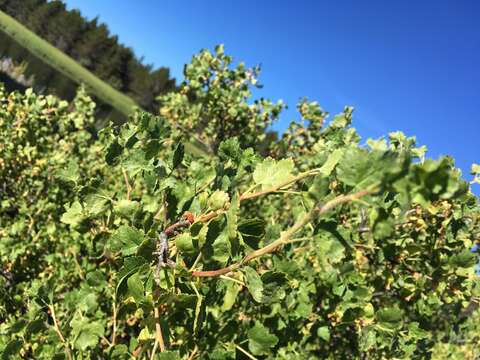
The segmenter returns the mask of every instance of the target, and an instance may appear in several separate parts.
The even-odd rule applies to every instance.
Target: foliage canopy
[[[1,153],[0,180],[2,184],[0,261],[4,272],[0,279],[0,348],[3,354],[39,358],[126,358],[191,359],[406,358],[431,356],[445,351],[462,354],[453,344],[466,324],[464,313],[479,298],[474,266],[479,258],[469,250],[478,240],[480,222],[478,202],[450,158],[425,159],[425,149],[399,132],[363,144],[351,124],[353,109],[347,108],[331,120],[317,103],[302,100],[298,107],[301,117],[278,142],[269,142],[260,154],[255,148],[270,123],[277,118],[283,104],[248,100],[258,71],[234,65],[219,46],[214,53],[204,50],[185,69],[186,80],[178,93],[163,96],[160,116],[139,112],[121,127],[108,126],[95,139],[88,130],[94,105],[80,92],[72,110],[52,97],[0,93],[0,119]],[[184,151],[185,129],[199,137],[213,149],[210,157],[196,157]]]

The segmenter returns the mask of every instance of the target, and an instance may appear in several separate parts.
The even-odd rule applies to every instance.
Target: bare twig
[[[132,188],[129,182],[128,175],[125,169],[123,168],[122,167],[122,171],[124,178],[127,190],[127,200],[130,200],[130,196],[131,194]]]
[[[226,280],[234,282],[240,285],[245,287],[246,286],[245,283],[239,280],[228,276],[222,275],[220,275],[220,278]]]
[[[157,306],[156,306],[154,310],[155,321],[156,335],[156,343],[157,341],[160,347],[160,351],[163,352],[165,351],[165,345],[164,341],[161,327],[160,320],[159,310]]]
[[[113,309],[113,326],[111,340],[111,346],[114,346],[116,343],[116,339],[117,321],[117,309],[115,296],[114,294]]]
[[[258,360],[258,359],[244,349],[238,345],[235,345],[236,350],[237,349],[249,358],[249,359],[254,360]]]
[[[198,347],[196,344],[195,347],[192,352],[189,356],[187,360],[193,360],[196,355],[198,351]]]
[[[156,352],[156,350],[158,346],[158,342],[159,341],[155,340],[153,348],[151,353],[150,360],[153,360]]]

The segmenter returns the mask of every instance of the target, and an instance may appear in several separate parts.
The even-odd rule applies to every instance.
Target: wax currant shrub
[[[24,300],[0,327],[0,345],[4,355],[43,358],[204,358],[208,359],[257,358],[421,358],[437,354],[445,343],[451,347],[467,326],[461,315],[478,296],[473,264],[478,260],[469,250],[479,236],[478,202],[450,158],[425,159],[425,149],[400,133],[390,133],[386,139],[368,140],[364,146],[352,125],[352,108],[330,119],[317,103],[302,100],[298,107],[301,117],[277,143],[268,144],[268,157],[253,149],[257,128],[263,126],[263,116],[252,116],[250,125],[230,132],[229,139],[217,135],[227,102],[232,113],[245,111],[248,96],[233,97],[224,84],[206,106],[200,95],[185,98],[165,97],[160,117],[138,111],[123,127],[108,127],[102,131],[92,153],[84,153],[71,163],[63,163],[64,170],[78,166],[79,175],[61,187],[63,204],[49,203],[56,215],[36,225],[43,230],[56,223],[55,246],[40,246],[51,267],[41,276],[29,278],[14,289]],[[174,123],[185,120],[213,150],[210,157],[196,157],[184,150],[184,135]],[[214,55],[204,52],[189,68],[189,73],[210,74],[224,55],[220,47]],[[232,69],[228,63],[222,72],[238,80],[252,75],[240,67]],[[192,83],[198,92],[208,92],[214,88],[215,76],[202,86]],[[9,265],[8,251],[17,248],[11,241],[2,258]],[[78,251],[75,257],[58,247],[67,245]],[[194,126],[202,118],[209,119],[208,126]],[[228,119],[234,129],[236,116]]]
[[[185,153],[176,133],[165,118],[140,113],[125,126],[105,130],[107,160],[113,168],[122,168],[125,174],[123,189],[109,190],[98,186],[102,179],[93,179],[94,187],[85,186],[80,193],[81,210],[89,213],[89,205],[81,198],[96,196],[102,203],[108,197],[111,204],[98,213],[97,242],[103,246],[117,272],[114,278],[117,312],[108,332],[116,339],[112,349],[149,357],[156,352],[170,356],[210,358],[261,357],[272,358],[308,358],[325,356],[335,358],[429,356],[432,347],[456,328],[458,315],[476,295],[476,280],[473,267],[477,256],[468,250],[477,239],[479,222],[477,201],[449,157],[434,161],[424,158],[424,148],[416,148],[414,139],[399,133],[391,133],[388,140],[369,140],[367,146],[359,146],[359,137],[350,125],[352,109],[348,109],[301,143],[298,138],[286,147],[280,141],[277,152],[287,151],[297,157],[263,158],[251,148],[243,149],[236,138],[220,143],[216,157],[196,158]]]

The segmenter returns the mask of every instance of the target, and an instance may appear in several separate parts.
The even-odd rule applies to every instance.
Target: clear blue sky
[[[400,0],[394,1],[376,0],[296,1],[278,0],[258,1],[168,0],[160,1],[66,0],[68,8],[78,8],[88,18],[98,16],[122,42],[155,66],[168,66],[178,81],[182,79],[183,64],[189,62],[193,54],[204,48],[212,48],[219,43],[225,43],[227,53],[249,65],[262,64],[263,69],[260,80],[266,86],[257,94],[274,100],[283,99],[291,107],[274,128],[282,132],[296,116],[295,103],[303,96],[319,101],[323,108],[333,114],[341,111],[344,105],[354,106],[356,110],[353,124],[363,138],[383,136],[392,131],[400,130],[411,136],[416,134],[419,145],[427,145],[431,157],[447,154],[453,156],[467,179],[471,179],[469,172],[471,163],[480,161],[480,122],[478,116],[480,105],[480,0]]]

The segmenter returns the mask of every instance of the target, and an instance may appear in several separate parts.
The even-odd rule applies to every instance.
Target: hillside
[[[62,52],[69,56],[85,68],[117,90],[129,96],[144,109],[155,112],[159,109],[156,97],[175,88],[175,80],[170,77],[169,69],[164,67],[155,69],[152,65],[144,64],[141,58],[137,57],[131,49],[119,43],[117,36],[110,34],[108,27],[96,19],[88,20],[77,10],[68,11],[62,1],[30,0],[15,1],[11,0],[0,0],[0,10],[14,18],[34,33]],[[11,56],[19,55],[19,51],[8,39],[2,38],[0,42],[0,55],[6,52]],[[46,79],[43,75],[39,74],[38,67],[33,64],[35,75]],[[54,88],[61,86],[62,79],[56,79]],[[27,59],[30,64],[33,59]]]

